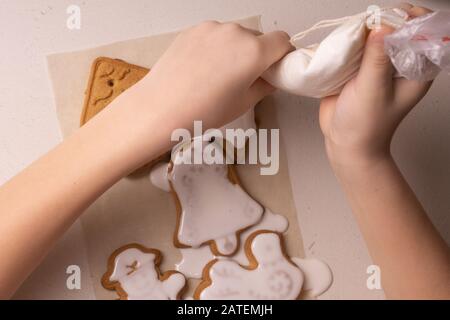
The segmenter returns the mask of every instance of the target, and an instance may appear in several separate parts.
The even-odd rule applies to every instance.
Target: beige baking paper
[[[181,258],[178,249],[174,247],[172,240],[175,226],[176,213],[174,200],[170,194],[156,188],[149,182],[148,171],[122,179],[101,196],[97,201],[88,208],[81,218],[86,242],[91,275],[97,299],[117,299],[116,294],[103,288],[100,282],[101,277],[106,270],[106,262],[110,254],[117,248],[128,243],[136,242],[148,247],[157,248],[163,252],[162,272],[174,268],[174,264]],[[130,63],[150,68],[168,47],[177,33],[169,33],[124,41],[75,52],[48,55],[48,66],[54,93],[57,114],[64,138],[68,136],[78,128],[83,104],[84,94],[92,61],[100,56],[122,59]],[[258,165],[240,165],[237,169],[242,184],[249,194],[266,207],[288,218],[290,225],[285,237],[287,253],[291,256],[303,257],[303,247],[292,194],[284,148],[280,142],[280,169],[277,175],[269,176],[260,176]],[[256,117],[260,128],[278,128],[274,106],[270,98],[262,102],[256,109]],[[260,16],[236,21],[248,28],[260,30]],[[189,281],[189,289],[187,294],[191,294],[197,281]]]

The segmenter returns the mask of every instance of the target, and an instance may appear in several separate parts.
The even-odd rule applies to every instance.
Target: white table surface
[[[27,165],[59,142],[61,137],[55,113],[50,83],[46,67],[45,56],[50,53],[69,51],[178,29],[207,19],[228,20],[259,14],[263,15],[263,27],[265,31],[281,29],[293,34],[306,28],[321,19],[335,18],[363,11],[375,1],[357,0],[194,0],[190,1],[172,0],[89,0],[1,0],[0,5],[0,37],[2,44],[0,69],[0,184],[6,181]],[[324,298],[337,299],[378,299],[384,297],[382,290],[368,290],[366,286],[366,268],[372,263],[348,206],[327,162],[317,118],[317,100],[277,94],[278,114],[282,136],[287,147],[291,179],[307,256],[322,258],[329,263],[334,272],[334,284]],[[394,143],[394,153],[403,171],[446,240],[450,242],[450,111],[449,75],[441,75],[427,96],[401,126]],[[24,284],[15,298],[57,299],[70,298],[93,298],[90,282],[81,226],[77,222],[42,264]],[[69,291],[66,287],[66,267],[72,264],[80,265],[82,272],[82,289]],[[81,7],[81,30],[66,29],[66,9],[71,3]],[[435,9],[450,9],[450,2],[443,0],[414,2]],[[394,5],[398,1],[376,1],[378,5]]]

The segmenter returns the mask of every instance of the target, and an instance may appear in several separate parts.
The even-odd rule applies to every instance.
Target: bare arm
[[[393,134],[401,121],[428,90],[430,83],[421,83],[404,79],[392,79],[393,69],[388,58],[384,55],[383,36],[391,30],[384,29],[377,33],[373,32],[369,37],[361,69],[357,77],[346,85],[339,97],[332,97],[324,99],[321,104],[320,117],[321,127],[324,134],[328,157],[336,175],[345,192],[374,262],[380,266],[383,287],[388,298],[400,299],[429,298],[450,299],[450,252],[448,246],[435,229],[418,200],[398,169],[390,153],[390,145]],[[410,9],[412,14],[423,14],[427,10],[415,7]]]
[[[334,170],[346,194],[366,242],[373,260],[381,269],[382,284],[388,298],[401,299],[440,299],[450,299],[450,256],[448,247],[429,220],[424,210],[391,157],[387,155],[383,158],[362,160],[351,167],[340,165],[334,162]]]
[[[69,138],[0,188],[0,298],[9,298],[32,270],[37,266],[54,243],[85,209],[99,196],[122,177],[169,149],[171,145],[170,136],[175,128],[192,128],[193,120],[202,120],[204,128],[219,127],[241,114],[274,89],[259,77],[267,68],[291,50],[288,35],[282,32],[274,32],[262,35],[233,24],[222,24],[215,22],[207,22],[181,33],[148,75],[141,81],[119,97],[107,108]],[[237,57],[235,52],[243,53]]]

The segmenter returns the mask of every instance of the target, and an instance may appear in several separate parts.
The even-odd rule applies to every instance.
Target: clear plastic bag
[[[426,81],[434,79],[441,69],[450,73],[450,12],[442,11],[438,11],[410,20],[391,34],[385,37],[385,49],[397,71],[398,75],[411,80]]]

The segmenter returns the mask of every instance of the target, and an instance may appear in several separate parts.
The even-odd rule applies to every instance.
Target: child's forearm
[[[135,108],[150,107],[136,103],[135,96],[123,97],[99,115],[45,156],[35,162],[13,179],[0,188],[0,298],[8,298],[28,275],[38,264],[54,243],[63,233],[94,200],[118,180],[132,170],[142,164],[145,159],[150,159],[169,147],[170,139],[170,123],[151,135],[144,133],[141,128],[134,125],[139,122],[123,117],[138,117],[143,115]],[[154,125],[158,125],[157,118],[164,119],[164,115],[158,114],[164,107],[154,111],[155,120]],[[139,141],[139,151],[136,142]],[[146,143],[141,142],[146,138]]]
[[[450,256],[448,247],[433,226],[415,195],[407,183],[390,155],[383,156],[365,161],[351,161],[352,155],[347,153],[345,161],[341,161],[330,156],[331,161],[335,172],[344,189],[367,244],[370,253],[375,263],[380,266],[383,288],[387,296],[394,299],[423,298],[450,298]]]

